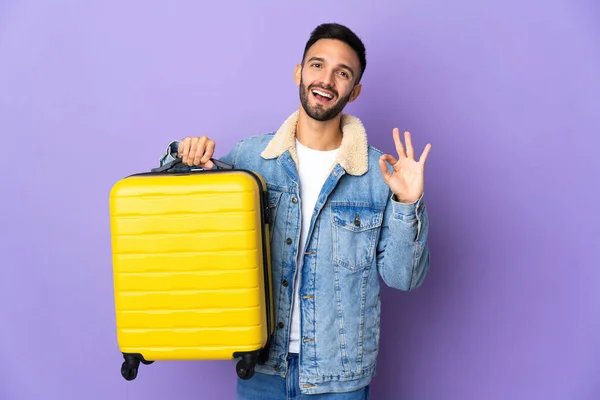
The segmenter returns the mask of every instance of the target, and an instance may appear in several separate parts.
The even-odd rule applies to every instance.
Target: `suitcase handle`
[[[182,162],[182,161],[181,157],[179,157],[174,160],[160,167],[152,169],[151,171],[154,172],[163,172],[167,171],[171,169]],[[223,162],[217,159],[212,158],[209,160],[211,160],[217,169],[233,169],[233,166],[229,164]]]

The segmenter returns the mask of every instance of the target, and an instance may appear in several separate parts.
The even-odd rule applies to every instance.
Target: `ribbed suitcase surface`
[[[269,264],[268,227],[263,230],[264,207],[261,188],[266,189],[262,180],[246,172],[235,171],[209,171],[168,174],[152,173],[135,175],[119,181],[113,188],[110,201],[116,317],[118,341],[122,353],[142,354],[145,360],[203,360],[232,359],[235,352],[251,352],[265,347],[272,328],[267,313],[272,317],[272,307],[267,305],[266,291],[270,289],[270,267],[265,272],[265,262]]]

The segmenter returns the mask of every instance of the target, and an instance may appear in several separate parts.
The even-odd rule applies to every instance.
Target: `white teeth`
[[[324,92],[322,92],[318,90],[313,90],[313,93],[315,93],[327,98],[332,99],[333,97],[332,95]]]

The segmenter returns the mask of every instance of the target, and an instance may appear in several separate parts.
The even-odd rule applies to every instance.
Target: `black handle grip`
[[[179,157],[174,160],[160,167],[155,168],[150,171],[154,172],[165,172],[171,169],[182,162],[182,159]],[[216,159],[211,158],[210,161],[211,160],[217,169],[233,169],[233,166]]]

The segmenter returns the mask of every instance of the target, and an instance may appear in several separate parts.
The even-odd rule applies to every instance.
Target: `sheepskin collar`
[[[336,160],[345,171],[350,174],[359,176],[367,172],[368,168],[368,147],[366,131],[361,121],[357,118],[347,114],[343,114],[341,120],[341,127],[343,135],[342,142],[338,152]],[[295,137],[299,111],[296,111],[285,120],[261,154],[262,158],[269,159],[276,158],[282,155],[285,151],[289,150],[291,156],[298,166]]]

